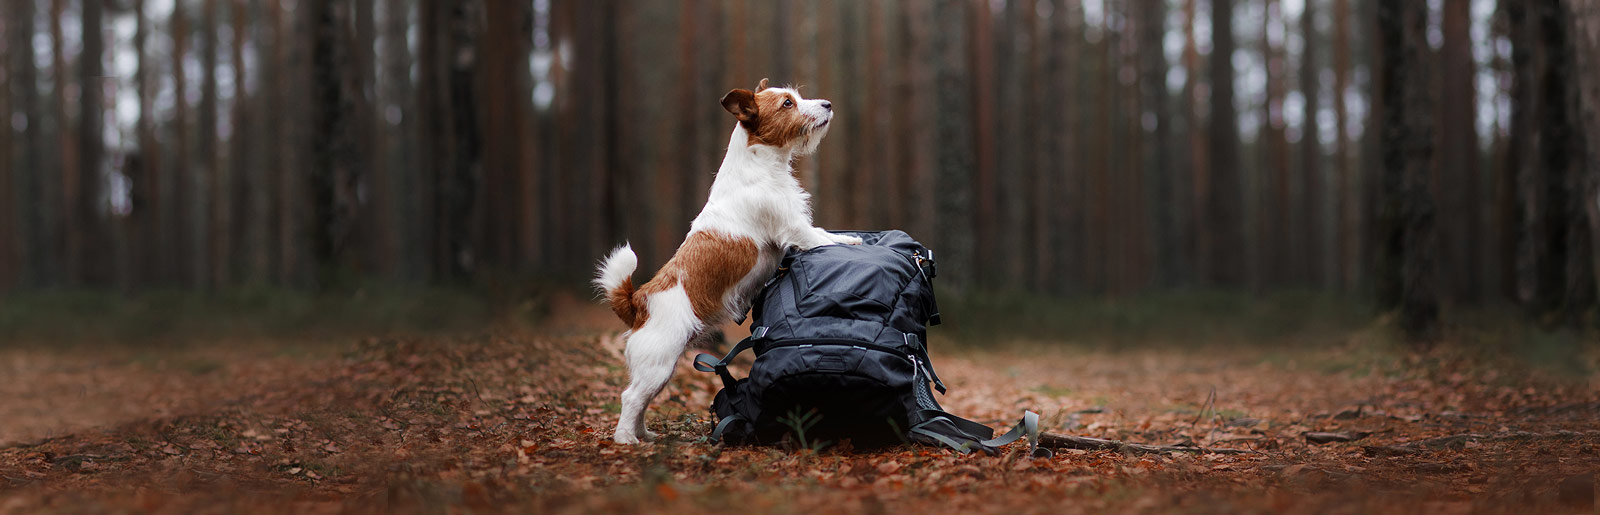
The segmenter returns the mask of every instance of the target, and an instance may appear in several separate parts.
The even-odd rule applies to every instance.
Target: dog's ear
[[[759,83],[757,88],[754,92],[758,93],[768,88],[768,78],[763,78]]]
[[[758,117],[757,107],[754,93],[744,89],[734,89],[726,94],[721,101],[722,106],[742,123],[749,127],[754,127]]]

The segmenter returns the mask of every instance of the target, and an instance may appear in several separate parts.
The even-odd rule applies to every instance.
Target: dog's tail
[[[625,323],[631,327],[635,325],[637,309],[633,301],[635,287],[632,282],[632,276],[637,267],[637,257],[628,243],[616,248],[600,263],[593,283],[602,296],[610,305],[615,314]]]

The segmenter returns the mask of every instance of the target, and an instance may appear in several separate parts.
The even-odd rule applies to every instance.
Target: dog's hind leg
[[[617,443],[632,444],[655,437],[645,426],[645,409],[672,377],[678,360],[700,324],[694,313],[688,297],[681,286],[651,296],[648,307],[649,319],[643,326],[629,336],[625,351],[631,380],[621,396],[621,412],[614,438]]]

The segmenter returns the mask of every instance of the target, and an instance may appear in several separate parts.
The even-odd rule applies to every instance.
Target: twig
[[[1170,452],[1180,452],[1200,454],[1255,454],[1259,453],[1251,450],[1184,446],[1138,444],[1106,439],[1066,435],[1046,432],[1040,434],[1039,446],[1056,449],[1062,448],[1088,450],[1116,450],[1147,454],[1156,454]]]
[[[1208,410],[1208,409],[1214,412],[1214,405],[1216,397],[1216,390],[1214,386],[1212,386],[1206,400],[1202,405],[1195,418],[1191,423],[1191,427],[1195,427]]]

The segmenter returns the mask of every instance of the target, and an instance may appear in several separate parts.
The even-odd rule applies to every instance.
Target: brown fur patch
[[[627,325],[634,326],[638,315],[633,299],[635,289],[631,278],[626,278],[619,287],[606,292],[607,299],[614,313]]]
[[[731,90],[721,101],[723,107],[737,118],[748,133],[748,145],[762,144],[781,148],[804,134],[816,121],[800,113],[797,98],[789,92],[766,88],[765,78],[757,93],[741,89]],[[791,101],[790,105],[785,106],[784,101]]]
[[[802,136],[810,126],[816,122],[809,117],[800,113],[797,99],[790,92],[768,89],[756,94],[755,99],[759,121],[755,130],[750,133],[749,144],[762,144],[778,147],[786,146],[790,142]],[[791,102],[788,107],[783,106],[786,100]]]
[[[656,274],[652,280],[641,287],[633,295],[632,300],[636,313],[633,325],[634,330],[641,328],[648,319],[648,297],[682,284],[690,300],[695,316],[702,321],[713,322],[725,308],[723,301],[726,296],[755,266],[759,258],[759,250],[751,239],[708,232],[692,232],[677,252]]]

